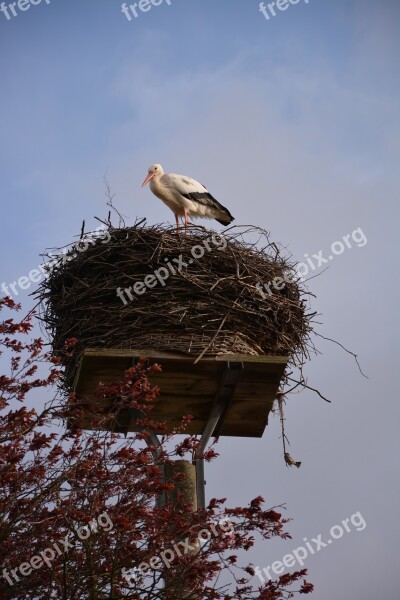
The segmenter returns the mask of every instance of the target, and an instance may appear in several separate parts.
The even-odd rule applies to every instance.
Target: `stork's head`
[[[156,176],[160,176],[164,174],[164,170],[160,164],[154,164],[150,166],[148,170],[148,174],[145,179],[142,185],[142,187],[146,185],[151,179]]]

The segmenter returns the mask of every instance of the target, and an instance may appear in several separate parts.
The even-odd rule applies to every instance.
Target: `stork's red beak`
[[[143,182],[142,185],[143,188],[154,176],[154,173],[150,172],[149,172],[147,176]]]

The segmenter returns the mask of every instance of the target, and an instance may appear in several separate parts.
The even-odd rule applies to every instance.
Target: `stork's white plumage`
[[[142,185],[143,188],[149,181],[151,191],[167,205],[175,215],[178,232],[179,230],[179,217],[184,217],[186,230],[188,223],[188,217],[197,217],[214,219],[224,225],[230,224],[234,219],[230,212],[213,197],[204,186],[192,178],[175,174],[166,174],[160,164],[154,164],[149,168],[147,176]]]

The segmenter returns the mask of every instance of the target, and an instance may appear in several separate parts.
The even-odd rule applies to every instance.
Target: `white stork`
[[[234,219],[228,209],[221,205],[208,191],[204,186],[192,178],[175,174],[165,174],[161,165],[157,164],[153,164],[148,170],[148,174],[143,183],[142,188],[149,182],[151,191],[167,205],[175,215],[177,228],[179,233],[179,217],[184,217],[185,221],[185,229],[187,233],[188,219],[189,216],[194,217],[211,218],[216,220],[223,225],[229,225]]]

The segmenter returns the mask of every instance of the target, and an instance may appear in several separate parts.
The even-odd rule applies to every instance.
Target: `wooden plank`
[[[260,403],[250,404],[246,403],[232,405],[231,410],[221,429],[221,435],[233,435],[251,437],[261,437],[268,422],[268,416],[270,412],[271,403]]]
[[[277,384],[270,382],[256,382],[240,381],[236,388],[235,399],[242,400],[249,402],[256,400],[261,401],[265,401],[266,398],[273,397],[275,396],[277,389]]]
[[[168,395],[177,394],[180,396],[184,395],[199,396],[207,394],[211,397],[215,395],[218,389],[218,382],[214,379],[209,379],[194,377],[194,376],[186,378],[176,377],[164,377],[150,378],[151,383],[160,387],[163,395],[170,394]]]
[[[150,414],[150,418],[157,420],[160,416],[160,420],[164,420],[164,416],[175,415],[181,418],[185,415],[190,414],[194,416],[197,414],[203,414],[207,415],[209,409],[214,401],[209,395],[195,396],[189,397],[163,394],[153,402],[154,409]],[[112,403],[96,397],[95,394],[85,394],[84,398],[85,402],[97,412],[110,408]]]
[[[92,373],[96,374],[99,378],[105,376],[111,375],[115,376],[120,369],[125,370],[131,366],[131,361],[133,357],[102,357],[84,356],[81,361],[80,378],[81,380],[83,375],[86,377]],[[176,372],[180,377],[186,377],[186,373],[195,373],[198,377],[207,375],[212,376],[221,371],[223,365],[213,362],[208,364],[194,365],[190,362],[186,364],[170,360],[164,360],[162,364],[162,372],[151,377],[161,377],[166,373]]]
[[[233,354],[223,354],[221,355],[216,355],[214,359],[216,361],[245,362],[243,363],[266,363],[271,364],[286,365],[288,361],[288,356],[260,355]]]
[[[184,353],[179,353],[165,352],[148,348],[136,349],[126,349],[104,348],[89,348],[84,350],[83,355],[85,356],[100,357],[144,357],[160,359],[188,360],[196,360],[196,355],[191,356]]]
[[[128,369],[131,365],[131,359],[126,358],[121,362],[120,358],[109,357],[106,361],[100,363],[96,362],[94,363],[90,360],[86,360],[83,356],[79,370],[79,378],[76,382],[75,387],[77,391],[81,389],[82,382],[92,385],[94,382],[96,386],[100,381],[108,383],[116,379],[116,375],[122,376],[124,371]]]
[[[255,437],[262,437],[263,433],[268,422],[268,413],[265,411],[262,417],[252,421],[247,421],[240,419],[226,421],[221,428],[219,435],[226,436]],[[206,423],[206,419],[195,419],[186,427],[184,435],[202,435]],[[82,426],[86,429],[96,429],[93,421],[103,415],[95,415],[91,418],[89,417],[82,419]],[[181,415],[178,416],[169,416],[168,421],[168,429],[171,430],[181,425]],[[129,431],[135,431],[135,427],[131,427]],[[161,418],[159,422],[164,422]],[[161,432],[156,430],[156,433]]]
[[[136,349],[123,349],[105,348],[95,349],[90,348],[84,350],[83,355],[94,357],[145,357],[159,359],[169,359],[187,361],[191,362],[197,359],[197,355],[194,354],[190,355],[183,353],[174,353],[156,350],[148,348]],[[200,359],[199,363],[208,361],[212,362],[217,361],[228,362],[269,363],[286,364],[288,360],[288,356],[260,355],[253,355],[228,353],[226,354],[220,354],[213,356],[207,355]]]
[[[185,365],[186,369],[182,370],[182,364],[178,368],[176,364],[165,362],[162,364],[163,372],[155,374],[149,378],[157,381],[161,381],[174,378],[177,380],[177,384],[182,383],[192,384],[193,380],[201,380],[202,378],[213,379],[221,370],[222,364],[215,363],[192,365]],[[121,376],[123,371],[130,367],[130,361],[110,358],[103,360],[83,359],[80,368],[78,381],[76,383],[77,388],[83,380],[88,379],[92,383],[96,381],[115,379],[117,376]],[[246,380],[259,381],[274,381],[283,374],[285,364],[278,364],[274,365],[266,364],[247,364],[245,370],[245,375]]]

